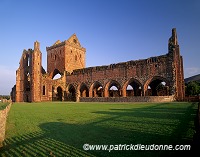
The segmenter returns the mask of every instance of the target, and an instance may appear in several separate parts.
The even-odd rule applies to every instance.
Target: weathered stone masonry
[[[8,113],[11,107],[11,102],[5,109],[1,110],[0,111],[0,147],[4,146],[3,145],[3,142],[5,138],[6,124]]]
[[[82,47],[76,35],[74,34],[67,40],[63,42],[57,41],[53,46],[47,47],[47,72],[42,68],[41,63],[42,55],[39,48],[39,43],[35,41],[34,50],[30,49],[28,51],[24,50],[20,62],[20,66],[17,71],[16,82],[16,93],[13,89],[12,95],[16,95],[16,101],[19,102],[27,101],[31,102],[42,101],[51,101],[55,100],[66,101],[106,101],[110,100],[129,101],[151,100],[160,101],[169,98],[170,101],[175,100],[183,100],[185,95],[184,90],[183,63],[182,55],[181,57],[177,38],[176,29],[172,29],[172,35],[169,39],[168,44],[168,54],[163,55],[140,60],[133,60],[121,63],[85,68],[85,57],[86,49]],[[57,73],[62,74],[60,79],[53,80],[53,78]],[[107,99],[110,97],[114,97],[116,99]],[[135,98],[139,96],[140,98]]]

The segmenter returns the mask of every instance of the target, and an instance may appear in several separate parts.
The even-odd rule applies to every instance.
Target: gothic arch
[[[143,87],[140,81],[134,78],[132,78],[130,79],[124,83],[122,90],[122,93],[123,97],[132,96],[142,96]],[[129,86],[133,89],[127,89],[127,88]]]
[[[56,88],[57,92],[56,97],[58,101],[62,101],[63,99],[63,92],[64,92],[61,86],[59,86]]]
[[[89,93],[90,97],[103,97],[103,86],[102,85],[99,81],[95,81],[90,87],[90,92]]]
[[[50,73],[49,77],[52,79],[53,79],[55,75],[60,74],[62,76],[64,74],[57,69],[54,69],[54,71]]]
[[[65,88],[61,85],[53,85],[52,88],[52,100],[55,101],[60,101],[65,100],[64,96],[65,90],[64,91]]]
[[[144,90],[145,96],[159,96],[160,94],[159,95],[160,86],[164,86],[162,87],[161,87],[163,91],[161,95],[163,96],[163,95],[167,96],[165,95],[169,95],[169,85],[170,83],[168,79],[164,77],[160,76],[154,76],[147,80],[144,86]],[[162,84],[165,83],[165,85]]]
[[[89,97],[89,88],[88,87],[85,83],[81,83],[80,87],[79,88],[80,93],[80,97]]]
[[[71,85],[68,85],[67,90],[68,91],[67,94],[67,100],[70,101],[76,101],[76,90],[73,84],[69,84]]]
[[[104,90],[104,96],[107,97],[120,97],[121,95],[121,87],[120,83],[115,80],[111,80],[108,82],[107,83]],[[116,90],[111,90],[109,89],[113,86],[114,86],[118,89]]]

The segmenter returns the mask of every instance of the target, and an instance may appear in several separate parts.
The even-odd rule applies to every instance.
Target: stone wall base
[[[11,102],[4,110],[0,110],[0,147],[4,146],[3,145],[3,142],[5,138],[5,132],[6,126],[6,122],[9,110],[10,110],[11,104]]]
[[[89,97],[80,97],[80,102],[171,102],[175,100],[174,97],[175,96],[136,96],[132,97],[91,97],[93,98]]]

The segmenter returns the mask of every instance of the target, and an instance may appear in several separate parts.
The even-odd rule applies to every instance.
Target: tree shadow
[[[166,156],[179,155],[182,151],[132,151],[134,150],[126,151],[110,151],[112,152],[104,151],[83,151],[83,144],[104,145],[129,144],[170,144],[174,145],[179,144],[191,144],[191,139],[187,139],[186,134],[189,129],[195,129],[190,124],[194,119],[196,111],[192,105],[190,105],[186,108],[173,108],[173,111],[166,106],[162,106],[161,110],[159,103],[158,105],[140,108],[124,109],[111,109],[108,111],[102,111],[92,112],[95,114],[101,114],[102,116],[84,124],[72,124],[61,122],[49,122],[39,125],[41,131],[31,133],[24,135],[6,139],[4,143],[4,147],[0,149],[0,155],[3,156],[72,156],[119,156],[117,157],[126,156]],[[192,153],[189,151],[185,151],[182,153]]]

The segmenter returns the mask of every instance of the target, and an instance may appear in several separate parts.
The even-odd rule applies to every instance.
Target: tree
[[[192,81],[187,84],[186,85],[186,95],[191,96],[196,96],[200,94],[200,84],[198,82]]]

